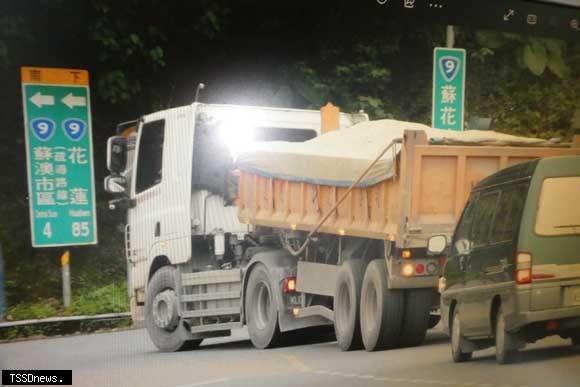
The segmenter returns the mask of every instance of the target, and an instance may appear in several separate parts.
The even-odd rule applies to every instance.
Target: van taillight
[[[532,258],[531,254],[527,253],[518,253],[516,259],[516,268],[515,277],[517,284],[527,284],[531,283],[532,277]]]

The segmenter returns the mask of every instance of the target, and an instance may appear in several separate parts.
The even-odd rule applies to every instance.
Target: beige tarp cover
[[[331,132],[302,143],[278,142],[258,143],[238,156],[237,164],[240,169],[263,176],[308,183],[346,187],[351,185],[389,143],[403,136],[404,130],[424,130],[432,144],[454,144],[492,146],[539,146],[549,144],[545,140],[513,136],[492,131],[471,130],[456,132],[434,129],[422,124],[393,120],[378,120],[360,123],[349,128]],[[398,144],[394,152],[388,151],[374,166],[358,186],[363,188],[393,177],[393,157],[401,150]]]

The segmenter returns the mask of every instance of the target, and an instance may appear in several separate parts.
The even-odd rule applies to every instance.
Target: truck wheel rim
[[[272,305],[271,304],[270,293],[268,288],[265,283],[260,283],[258,291],[256,314],[256,324],[258,329],[262,330],[266,328],[269,322],[271,310]]]
[[[178,318],[177,313],[175,292],[171,289],[167,289],[157,294],[153,301],[152,314],[153,312],[153,319],[156,325],[160,328],[169,331],[173,330],[177,324]]]

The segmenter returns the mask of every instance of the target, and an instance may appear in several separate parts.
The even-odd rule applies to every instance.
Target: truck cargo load
[[[266,226],[311,231],[353,183],[357,182],[348,199],[338,206],[336,212],[320,227],[319,232],[379,239],[396,239],[399,247],[424,247],[427,239],[434,233],[450,235],[471,188],[483,178],[507,166],[541,157],[576,154],[580,153],[580,148],[541,139],[520,137],[492,131],[469,130],[462,132],[443,131],[420,124],[393,120],[380,120],[361,123],[340,131],[329,132],[317,138],[298,144],[279,142],[255,147],[239,156],[237,167],[241,170],[238,204],[240,219],[247,223]],[[383,156],[375,160],[381,151],[398,139],[402,142],[392,146]],[[370,166],[368,171],[361,179],[361,173]]]
[[[339,131],[335,131],[302,143],[277,142],[258,145],[238,157],[238,166],[242,170],[262,176],[307,183],[348,187],[358,178],[360,174],[374,159],[384,147],[396,139],[402,138],[405,130],[419,130],[425,133],[431,145],[474,145],[497,146],[549,146],[554,144],[543,139],[520,137],[492,131],[472,130],[457,132],[435,129],[416,123],[386,119],[385,120],[367,121]],[[393,174],[393,161],[401,147],[395,147],[393,152],[388,152],[379,160],[356,186],[361,188],[370,186],[391,178]]]

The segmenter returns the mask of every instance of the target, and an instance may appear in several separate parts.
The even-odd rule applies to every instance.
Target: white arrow
[[[40,91],[29,98],[30,101],[38,107],[41,108],[45,105],[54,105],[54,96],[48,95],[42,95]]]
[[[82,96],[75,96],[74,97],[72,93],[69,93],[61,100],[65,105],[72,109],[76,106],[86,106],[86,98]]]
[[[507,13],[503,16],[504,21],[509,21],[512,16],[514,16],[515,12],[513,9],[508,9]]]

